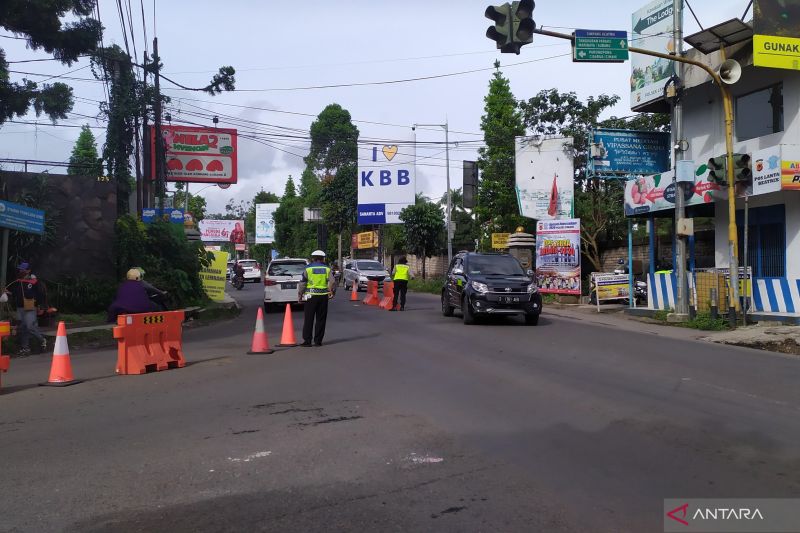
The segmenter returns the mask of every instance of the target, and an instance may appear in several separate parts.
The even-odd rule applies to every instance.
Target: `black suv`
[[[542,308],[542,299],[537,287],[532,271],[525,272],[517,259],[510,255],[461,252],[452,259],[441,295],[442,311],[444,316],[452,316],[455,308],[460,308],[464,324],[473,324],[478,315],[506,315],[523,314],[526,324],[537,325]]]

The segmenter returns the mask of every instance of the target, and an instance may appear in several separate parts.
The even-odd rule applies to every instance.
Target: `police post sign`
[[[403,208],[414,204],[416,191],[415,182],[415,144],[413,140],[397,141],[392,144],[366,144],[359,147],[358,190],[358,211],[357,218],[358,224],[394,224],[401,223],[399,216]]]

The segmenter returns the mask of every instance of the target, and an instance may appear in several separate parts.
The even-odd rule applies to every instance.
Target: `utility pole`
[[[160,76],[160,58],[158,52],[157,36],[153,41],[153,51],[155,63],[154,77],[155,99],[154,107],[155,131],[155,163],[157,191],[159,198],[159,208],[163,213],[164,207],[165,186],[164,179],[164,170],[163,165],[164,161],[163,142],[161,127],[162,118],[161,114]]]
[[[673,165],[674,176],[673,181],[676,187],[674,228],[676,241],[676,249],[675,266],[677,289],[675,314],[682,317],[688,316],[689,309],[686,265],[687,261],[686,244],[686,238],[678,234],[678,226],[685,217],[685,183],[677,181],[677,170],[678,162],[683,156],[683,113],[680,95],[680,88],[683,83],[683,63],[678,61],[674,63],[677,81],[675,87],[676,93],[673,100],[672,111]],[[674,30],[673,39],[675,56],[682,57],[683,48],[683,0],[674,0],[673,18]]]
[[[447,120],[444,124],[414,124],[414,130],[417,127],[442,127],[445,131],[446,157],[446,185],[447,189],[446,196],[446,226],[447,238],[448,266],[452,260],[452,245],[451,222],[452,200],[450,181],[449,148],[449,124]]]

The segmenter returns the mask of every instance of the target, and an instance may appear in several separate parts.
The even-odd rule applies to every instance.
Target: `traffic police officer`
[[[333,296],[334,277],[330,268],[324,264],[325,253],[319,249],[311,253],[311,262],[302,273],[301,280],[298,286],[299,299],[305,302],[304,309],[303,342],[301,346],[307,347],[312,345],[312,331],[314,346],[321,346],[325,331],[329,298]]]
[[[408,267],[406,257],[402,257],[398,260],[398,264],[395,265],[392,278],[394,283],[394,296],[391,311],[395,311],[398,303],[398,295],[400,298],[400,311],[404,311],[404,307],[406,302],[406,294],[407,292],[409,279],[415,278],[409,266]]]

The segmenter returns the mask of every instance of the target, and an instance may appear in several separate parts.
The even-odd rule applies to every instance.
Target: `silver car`
[[[391,281],[390,275],[384,265],[377,261],[373,260],[353,260],[345,262],[344,277],[344,285],[346,291],[351,291],[354,284],[359,291],[363,289],[366,290],[368,281],[377,281],[379,286],[382,286],[384,281]]]

